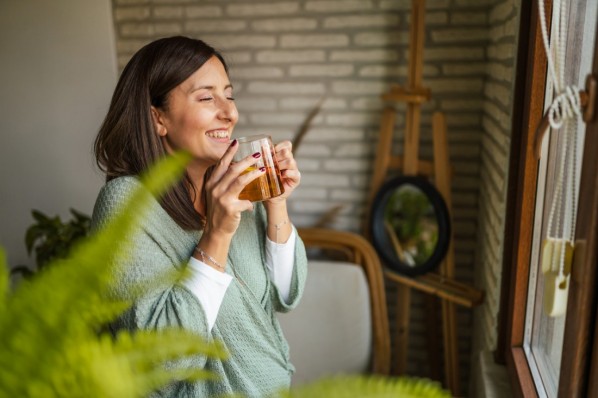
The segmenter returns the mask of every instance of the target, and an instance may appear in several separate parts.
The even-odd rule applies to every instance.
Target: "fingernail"
[[[236,145],[237,141],[236,139],[235,139],[231,142],[230,147],[232,147]]]
[[[266,171],[266,167],[261,167],[258,169],[262,172],[265,172]]]
[[[258,158],[261,157],[261,153],[257,152],[252,155],[254,158]]]

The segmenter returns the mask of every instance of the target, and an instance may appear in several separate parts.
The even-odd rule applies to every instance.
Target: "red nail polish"
[[[258,158],[261,157],[261,153],[257,152],[252,155],[254,158]]]
[[[230,147],[234,147],[236,145],[237,141],[236,139],[235,139],[231,142]]]
[[[266,171],[266,167],[261,167],[258,169],[262,172],[265,172]]]

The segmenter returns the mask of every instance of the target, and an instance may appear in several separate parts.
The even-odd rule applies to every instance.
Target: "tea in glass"
[[[282,181],[272,142],[270,136],[266,135],[258,135],[254,136],[242,137],[237,139],[239,147],[233,158],[233,161],[238,161],[259,151],[261,155],[255,165],[250,166],[243,174],[247,173],[262,167],[265,167],[265,172],[260,176],[246,185],[239,195],[239,199],[249,200],[253,202],[262,201],[276,197],[284,193]]]

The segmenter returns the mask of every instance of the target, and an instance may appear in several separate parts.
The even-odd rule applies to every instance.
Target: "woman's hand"
[[[301,176],[292,152],[292,143],[289,141],[284,141],[275,145],[275,152],[281,175],[283,185],[285,193],[275,198],[270,199],[266,202],[275,203],[285,201],[290,195],[300,184]]]
[[[253,204],[247,200],[239,200],[239,195],[242,189],[250,182],[264,173],[265,169],[256,169],[242,175],[247,168],[255,164],[260,156],[250,155],[238,162],[231,163],[238,147],[236,139],[229,147],[218,163],[206,172],[203,189],[205,193],[206,207],[206,225],[204,233],[217,233],[232,236],[238,228],[241,218],[241,213],[246,210],[253,210]]]

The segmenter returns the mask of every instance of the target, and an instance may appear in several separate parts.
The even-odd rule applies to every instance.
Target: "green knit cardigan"
[[[266,212],[262,204],[257,202],[254,211],[243,212],[239,227],[232,240],[229,253],[226,272],[234,277],[226,292],[213,328],[209,332],[203,310],[197,298],[181,284],[174,284],[166,288],[154,289],[135,301],[131,309],[125,313],[113,327],[117,329],[158,329],[176,326],[195,332],[209,340],[219,340],[230,354],[226,360],[210,359],[199,356],[170,365],[204,368],[213,372],[219,377],[216,381],[176,382],[157,392],[154,396],[175,397],[209,397],[235,393],[250,397],[264,397],[289,386],[294,369],[289,359],[289,349],[274,312],[287,312],[297,305],[304,288],[307,272],[307,260],[303,243],[297,235],[295,250],[294,268],[289,300],[285,303],[270,279],[265,263]],[[113,293],[118,297],[126,297],[131,288],[148,282],[157,276],[165,274],[172,267],[178,268],[186,265],[201,235],[202,231],[185,231],[165,212],[158,202],[154,200],[138,231],[132,236],[125,261],[117,266],[116,285]],[[141,185],[135,177],[120,177],[110,181],[100,190],[91,219],[93,228],[100,228],[124,203],[132,191]]]

